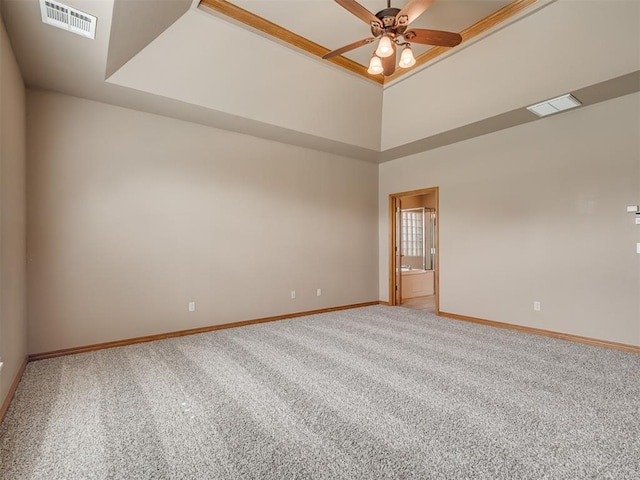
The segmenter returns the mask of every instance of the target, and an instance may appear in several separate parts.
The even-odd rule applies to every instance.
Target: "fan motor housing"
[[[384,33],[391,34],[402,34],[406,29],[406,25],[400,25],[396,26],[396,16],[401,10],[397,8],[385,8],[374,15],[381,21],[382,29],[372,25],[371,30],[372,34],[376,37]]]

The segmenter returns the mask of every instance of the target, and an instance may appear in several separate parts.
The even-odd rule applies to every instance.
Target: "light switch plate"
[[[631,213],[635,213],[639,211],[639,207],[637,205],[635,206],[627,206],[627,207],[626,211]]]
[[[640,243],[637,243],[636,253],[640,254]]]

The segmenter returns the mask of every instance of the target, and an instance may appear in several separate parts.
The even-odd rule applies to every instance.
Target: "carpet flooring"
[[[640,355],[573,343],[442,318],[403,308],[373,306],[39,361],[29,363],[0,431],[0,479],[14,479],[555,479],[640,479]]]

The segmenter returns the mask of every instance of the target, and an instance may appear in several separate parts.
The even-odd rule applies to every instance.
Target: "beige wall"
[[[377,151],[380,147],[382,122],[382,88],[377,84],[351,74],[328,63],[273,41],[266,41],[251,30],[196,9],[189,11],[119,70],[109,78],[107,82],[165,97],[302,133]],[[228,45],[232,38],[233,48],[212,48],[211,45]],[[269,68],[273,65],[287,66],[277,69]]]
[[[29,351],[37,352],[302,311],[377,300],[377,165],[62,95],[31,91],[27,95],[28,126],[29,258]],[[197,301],[197,312],[187,313],[189,301]],[[297,290],[297,299],[290,300],[290,290]],[[316,297],[316,288],[322,288],[322,297]]]
[[[460,48],[453,49],[452,56],[385,88],[383,101],[381,146],[384,150],[454,129],[575,90],[640,70],[640,1],[609,1],[555,0],[534,14],[526,15],[516,23],[499,28],[481,41],[464,43]],[[397,121],[401,118],[421,121]],[[598,40],[594,42],[594,31]]]
[[[640,94],[634,94],[383,164],[379,172],[380,269],[379,273],[381,298],[385,300],[388,294],[388,194],[439,185],[440,257],[440,307],[441,311],[636,345],[640,345],[640,255],[635,254],[635,244],[640,241],[640,228],[626,211],[626,206],[640,204]],[[541,301],[541,312],[533,312],[533,301]]]
[[[0,377],[0,406],[4,400],[8,391],[27,353],[27,335],[25,294],[26,295],[26,214],[25,177],[26,160],[25,145],[25,88],[3,23],[0,19],[0,36],[0,355],[4,364]]]

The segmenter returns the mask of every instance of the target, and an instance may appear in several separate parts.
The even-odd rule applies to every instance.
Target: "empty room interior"
[[[309,0],[0,0],[0,478],[217,478],[308,479],[458,478],[515,479],[640,478],[640,0]]]

